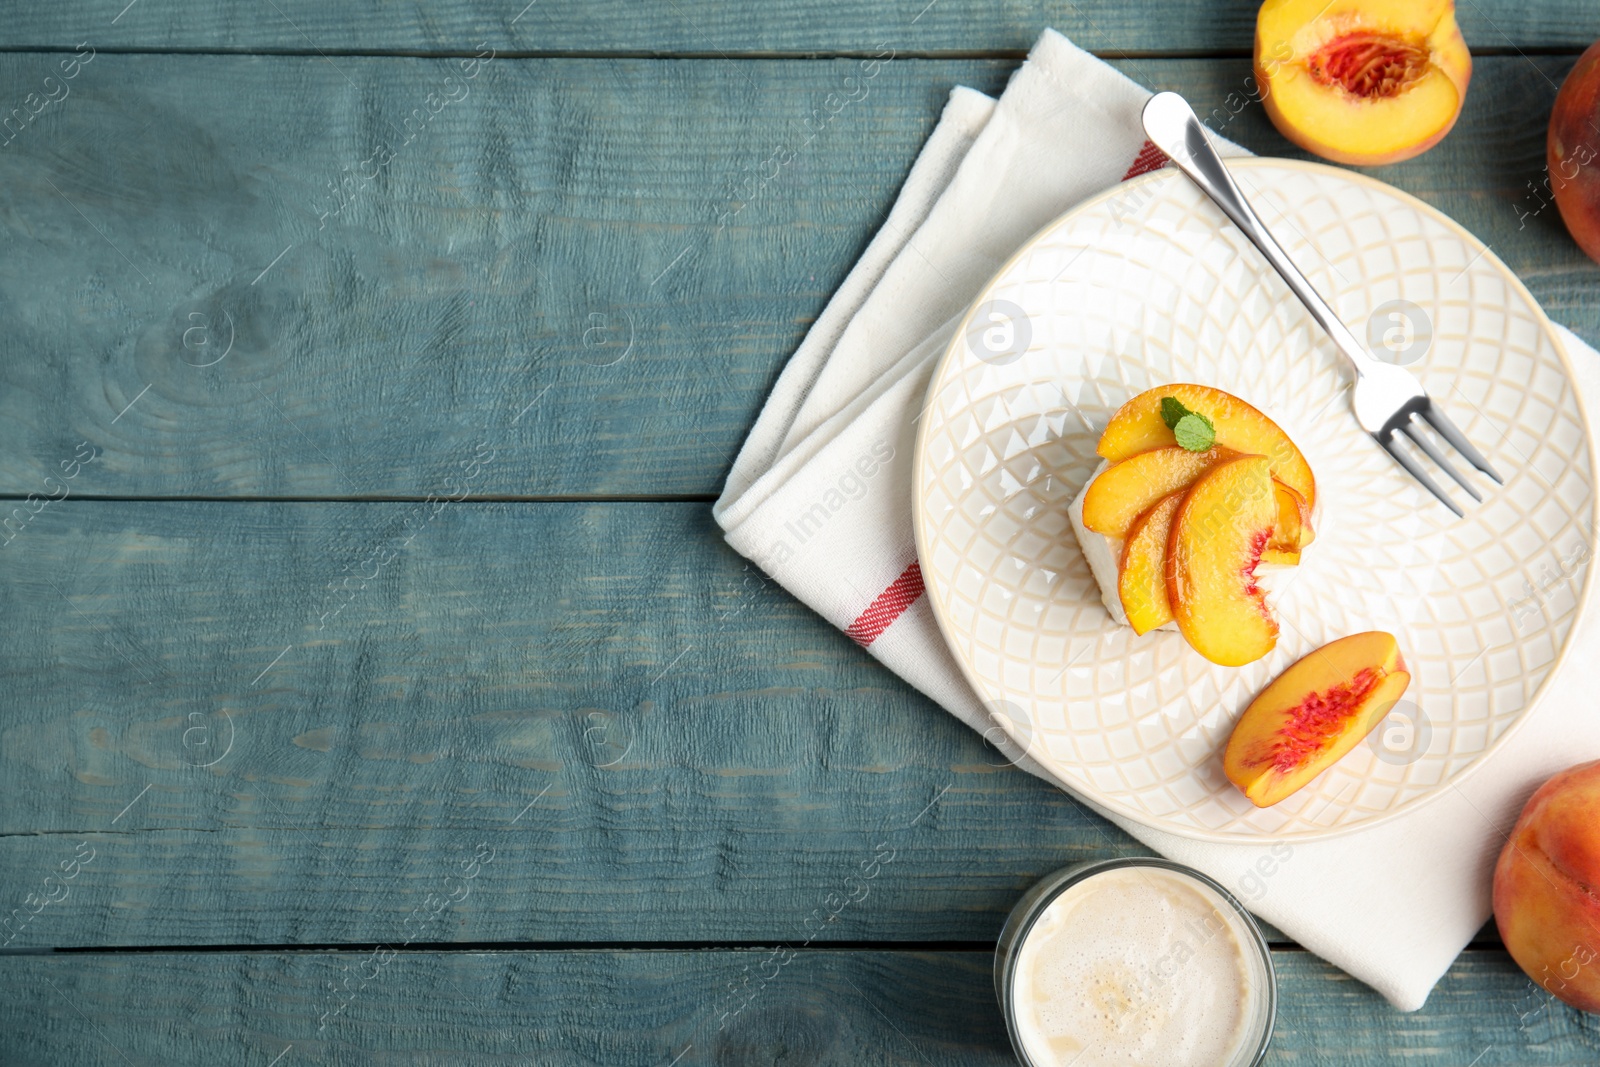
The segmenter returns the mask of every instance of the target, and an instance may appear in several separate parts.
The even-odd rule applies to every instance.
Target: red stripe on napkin
[[[847,635],[864,647],[870,646],[893,622],[924,593],[924,584],[919,562],[913,562],[868,606],[846,630]]]
[[[868,647],[923,594],[925,588],[919,562],[913,561],[846,629],[846,634],[863,647]],[[1121,180],[1125,181],[1165,166],[1169,160],[1166,154],[1147,139]]]
[[[1145,140],[1138,154],[1126,172],[1121,180],[1125,181],[1160,168],[1166,165],[1169,160],[1166,154],[1149,140]]]

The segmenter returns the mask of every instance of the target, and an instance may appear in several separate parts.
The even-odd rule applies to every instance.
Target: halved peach
[[[1471,56],[1454,18],[1455,0],[1265,0],[1258,13],[1254,66],[1267,114],[1283,135],[1304,149],[1337,162],[1359,165],[1391,164],[1420,154],[1446,136],[1460,113],[1471,74]]]
[[[1224,755],[1224,773],[1258,807],[1272,806],[1300,789],[1358,744],[1385,717],[1411,681],[1394,636],[1375,630],[1346,637],[1319,648],[1294,663],[1255,698],[1235,725]]]
[[[1204,657],[1221,666],[1239,666],[1263,657],[1275,647],[1278,628],[1253,573],[1277,520],[1278,509],[1267,457],[1242,455],[1219,464],[1202,476],[1183,498],[1173,519],[1166,555],[1166,582],[1173,615],[1188,643]]]
[[[1177,440],[1161,415],[1161,398],[1170,396],[1192,411],[1207,416],[1215,428],[1217,445],[1242,453],[1268,457],[1273,475],[1300,494],[1310,507],[1315,501],[1315,480],[1309,465],[1289,436],[1264,414],[1233,395],[1212,387],[1175,382],[1144,391],[1123,404],[1111,418],[1098,444],[1098,454],[1114,463],[1158,447],[1174,445]]]
[[[1167,495],[1138,517],[1128,532],[1119,567],[1118,584],[1119,596],[1130,625],[1140,636],[1173,620],[1173,616],[1165,581],[1165,559],[1172,521],[1186,491],[1181,490]]]
[[[1165,495],[1189,487],[1205,472],[1235,454],[1231,450],[1215,447],[1204,452],[1191,452],[1174,443],[1132,455],[1102,471],[1091,484],[1083,499],[1082,521],[1085,527],[1110,538],[1124,539],[1136,519]]]
[[[1311,523],[1310,508],[1300,494],[1275,478],[1273,484],[1278,513],[1273,533],[1262,554],[1262,562],[1290,565],[1298,564],[1301,550],[1315,539]]]

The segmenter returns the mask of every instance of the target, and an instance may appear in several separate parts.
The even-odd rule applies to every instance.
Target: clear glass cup
[[[1158,857],[1135,857],[1079,863],[1052,873],[1030,888],[1010,913],[997,943],[994,976],[996,992],[1017,1061],[1025,1067],[1052,1067],[1029,1058],[1019,1031],[1012,995],[1014,973],[1020,949],[1037,919],[1062,892],[1096,875],[1112,870],[1143,867],[1158,869],[1190,878],[1216,895],[1237,916],[1239,929],[1244,932],[1241,946],[1256,987],[1261,990],[1248,1025],[1247,1036],[1232,1060],[1216,1067],[1256,1067],[1266,1055],[1275,1023],[1277,996],[1276,977],[1269,948],[1255,920],[1235,898],[1217,882],[1193,868]]]

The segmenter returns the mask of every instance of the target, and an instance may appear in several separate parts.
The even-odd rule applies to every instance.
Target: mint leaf
[[[1162,397],[1160,403],[1160,410],[1162,418],[1169,429],[1175,430],[1178,423],[1184,416],[1191,414],[1190,410],[1180,401],[1172,397]]]
[[[1204,452],[1211,448],[1215,442],[1216,436],[1214,426],[1208,418],[1197,413],[1190,412],[1179,419],[1173,427],[1174,434],[1178,445],[1191,452]]]

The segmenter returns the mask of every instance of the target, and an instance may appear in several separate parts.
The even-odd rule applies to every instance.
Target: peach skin
[[[1600,51],[1600,41],[1588,48],[1565,79],[1556,98],[1547,134],[1547,167],[1549,183],[1562,220],[1573,238],[1590,258],[1600,262],[1600,158]]]
[[[1600,760],[1571,767],[1547,780],[1528,800],[1499,857],[1493,879],[1493,908],[1502,939],[1513,959],[1540,986],[1563,1001],[1585,1012],[1600,1012]]]

